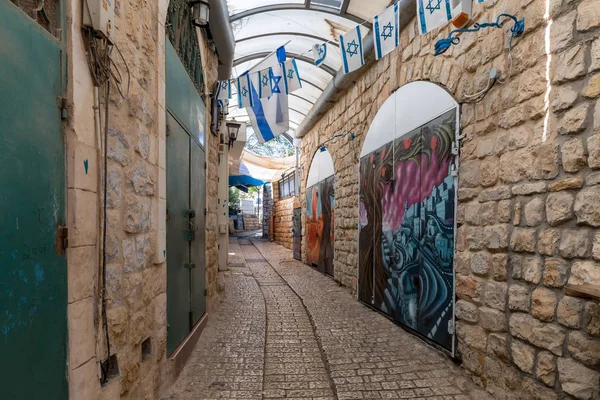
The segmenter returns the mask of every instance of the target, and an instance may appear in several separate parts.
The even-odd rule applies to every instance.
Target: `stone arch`
[[[453,149],[457,148],[459,104],[442,86],[426,81],[416,81],[402,86],[383,103],[369,127],[360,152],[358,212],[359,213],[358,298],[451,353],[454,353],[455,340],[449,329],[454,325],[454,240],[456,228],[455,219],[457,182],[454,172],[458,170],[458,160]]]
[[[317,150],[313,156],[307,175],[305,195],[306,195],[305,222],[306,241],[305,250],[307,264],[315,267],[321,272],[333,276],[334,272],[333,264],[334,258],[334,217],[335,195],[335,169],[333,159],[328,150],[324,147]]]
[[[388,98],[380,108],[371,123],[363,141],[359,159],[390,141],[390,138],[398,138],[431,119],[452,108],[459,108],[458,103],[446,88],[437,84],[427,81],[415,81],[403,85]],[[390,120],[394,120],[394,124],[390,124]]]

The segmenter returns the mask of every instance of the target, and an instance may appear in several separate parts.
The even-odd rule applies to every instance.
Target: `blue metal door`
[[[61,112],[56,100],[64,94],[61,63],[63,55],[61,43],[9,1],[0,0],[0,189],[0,310],[0,379],[1,397],[8,399],[66,399],[68,395],[66,366],[67,348],[67,270],[62,241],[57,233],[65,222],[65,192],[64,145],[62,137]]]

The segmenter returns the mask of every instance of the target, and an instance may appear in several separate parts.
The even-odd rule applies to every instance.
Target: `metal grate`
[[[59,0],[11,0],[14,4],[46,30],[53,35],[57,37],[59,36],[58,25],[58,19],[59,15],[58,12],[60,3]]]
[[[204,80],[199,43],[198,40],[196,27],[191,23],[191,13],[190,2],[186,0],[170,0],[167,16],[166,27],[167,34],[170,40],[199,94],[203,96],[204,90]]]

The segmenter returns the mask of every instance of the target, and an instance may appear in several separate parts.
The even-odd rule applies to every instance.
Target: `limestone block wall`
[[[274,241],[279,244],[289,249],[293,249],[293,212],[295,197],[290,197],[279,201],[279,187],[277,183],[273,183],[273,191],[274,205],[273,209],[274,221]]]
[[[67,147],[69,245],[68,254],[69,303],[68,312],[69,336],[69,373],[70,399],[158,399],[161,388],[169,385],[173,378],[166,357],[166,266],[164,252],[157,250],[166,246],[166,182],[165,25],[168,0],[126,0],[116,2],[115,41],[129,68],[131,74],[129,98],[122,99],[113,85],[109,100],[108,129],[106,277],[106,325],[102,310],[101,236],[99,228],[102,186],[99,177],[103,155],[98,152],[98,141],[94,124],[93,87],[81,34],[82,1],[68,1],[69,118],[66,125]],[[206,149],[207,163],[207,279],[209,312],[216,290],[216,202],[217,160],[217,138],[208,133]],[[105,326],[109,328],[110,355],[117,355],[119,375],[104,385],[100,385],[99,364],[107,358],[107,344]],[[216,78],[217,58],[204,39],[200,37],[207,88]],[[151,342],[149,354],[142,354],[141,343],[147,339]],[[126,70],[114,50],[113,55],[122,71]]]
[[[526,34],[514,40],[512,67],[507,48],[509,26],[463,35],[461,43],[442,56],[433,57],[434,41],[448,35],[449,27],[420,36],[414,19],[402,32],[400,49],[371,66],[303,139],[301,165],[308,165],[320,143],[345,129],[355,133],[356,141],[340,140],[327,144],[336,169],[335,240],[335,279],[355,292],[357,285],[358,225],[358,158],[364,137],[377,111],[394,90],[411,81],[428,80],[445,87],[461,104],[460,120],[463,138],[460,158],[456,250],[456,273],[458,354],[475,381],[499,398],[548,399],[591,399],[600,398],[600,305],[596,302],[564,295],[564,284],[600,283],[600,99],[600,3],[596,0],[520,0],[492,1],[474,5],[474,21],[493,21],[502,11],[525,18]],[[465,95],[485,89],[492,66],[504,72],[507,82],[495,85],[481,102],[469,103]],[[302,170],[302,209],[306,207],[305,191],[308,169]],[[303,217],[303,235],[307,231]]]
[[[272,191],[272,184],[266,184],[263,188],[263,219],[262,224],[263,234],[263,238],[270,238],[270,218],[272,214],[274,206],[273,204],[274,202]]]

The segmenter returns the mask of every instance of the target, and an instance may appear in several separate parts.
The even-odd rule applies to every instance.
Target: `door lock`
[[[195,210],[193,209],[189,209],[191,210],[186,210],[186,213],[188,217],[193,219],[194,218],[196,217]]]

